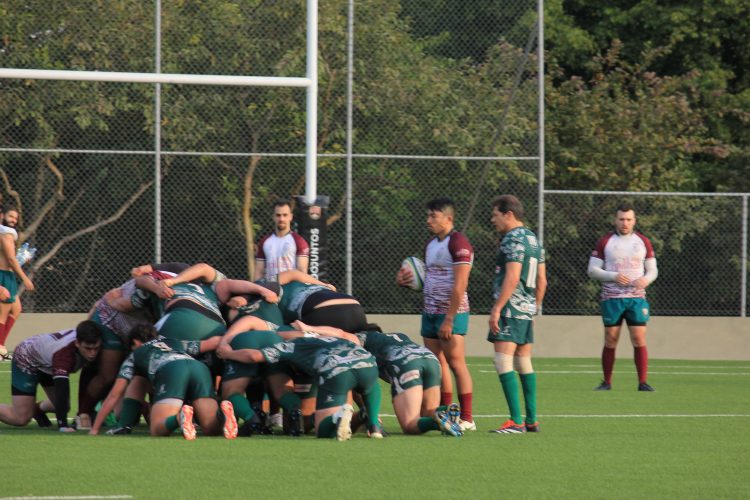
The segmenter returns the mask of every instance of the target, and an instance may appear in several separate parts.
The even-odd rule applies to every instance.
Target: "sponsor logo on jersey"
[[[329,394],[329,395],[326,396],[325,401],[327,403],[333,402],[334,400],[333,396]]]
[[[165,384],[161,384],[158,389],[157,394],[161,395],[162,394],[166,393],[166,388]]]

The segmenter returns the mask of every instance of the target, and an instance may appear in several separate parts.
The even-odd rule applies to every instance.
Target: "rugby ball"
[[[425,276],[425,265],[423,261],[417,257],[411,256],[403,260],[401,267],[411,270],[412,276],[412,280],[407,286],[412,289],[419,291],[423,288]]]

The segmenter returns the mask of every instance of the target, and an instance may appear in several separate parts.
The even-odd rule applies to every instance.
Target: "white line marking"
[[[656,363],[651,363],[652,367],[663,369],[667,368],[698,369],[746,369],[750,366],[746,363],[742,365],[688,365],[690,364],[682,365],[664,365]],[[539,364],[548,367],[560,367],[583,368],[597,368],[601,366],[600,364],[553,364],[540,362]],[[488,367],[495,366],[491,363],[486,364],[482,363],[483,364],[467,364],[467,366],[482,367]]]
[[[720,418],[724,417],[743,418],[749,418],[750,414],[613,414],[609,415],[603,414],[581,415],[571,414],[548,414],[550,415],[539,414],[539,418]],[[474,414],[473,417],[478,418],[507,418],[508,414],[498,415],[480,415]],[[395,415],[387,414],[380,414],[381,417],[395,417]]]
[[[709,372],[662,372],[649,370],[649,375],[681,375],[679,376],[689,375],[704,376],[702,375],[731,376],[750,376],[750,373],[741,372],[735,373]],[[559,371],[539,370],[535,373],[544,374],[601,374],[601,370],[584,371],[580,370],[572,371]],[[486,373],[497,374],[496,370],[479,370],[480,373]],[[632,374],[636,372],[631,370]]]
[[[88,495],[86,496],[34,496],[12,497],[0,497],[0,500],[73,500],[106,499],[130,499],[134,497],[127,495],[113,495],[109,496],[93,495]]]

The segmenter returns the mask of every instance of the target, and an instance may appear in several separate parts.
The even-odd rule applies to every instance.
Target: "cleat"
[[[178,418],[183,436],[186,440],[196,440],[196,429],[193,420],[194,408],[189,405],[183,405],[180,410]]]
[[[611,390],[611,384],[606,382],[607,381],[602,381],[598,386],[593,389],[596,391],[607,391]]]
[[[463,433],[459,425],[451,420],[449,416],[447,411],[437,411],[433,414],[433,418],[437,423],[443,433],[451,435],[457,437],[461,437]]]
[[[493,433],[504,434],[508,434],[525,433],[527,428],[522,424],[517,424],[512,420],[508,420],[501,426],[502,427],[489,431]]]
[[[289,435],[293,437],[298,437],[304,434],[304,421],[302,413],[299,408],[296,408],[290,412],[289,421]]]
[[[226,439],[235,439],[238,434],[238,426],[234,412],[232,403],[227,400],[221,401],[220,407],[225,419],[223,427],[223,434]]]
[[[368,436],[373,439],[382,439],[388,434],[384,430],[381,422],[379,421],[377,425],[372,425],[368,426],[367,432]]]
[[[108,430],[105,434],[108,435],[127,435],[132,433],[132,428],[129,426],[124,426],[122,427],[116,427]]]
[[[274,413],[268,418],[270,426],[271,428],[275,427],[280,429],[283,428],[283,415],[280,413]]]
[[[477,427],[475,421],[470,421],[459,419],[458,425],[463,433],[467,431],[476,431]]]
[[[540,426],[538,422],[533,422],[535,423],[526,423],[525,426],[526,432],[533,433],[537,433],[541,431]]]
[[[8,361],[12,360],[13,354],[7,350],[8,349],[4,346],[0,346],[0,362],[4,361]]]
[[[637,391],[648,392],[653,392],[656,390],[646,382],[642,382],[644,383],[639,383]]]
[[[451,403],[448,407],[446,413],[451,422],[458,424],[460,423],[460,409],[459,405],[455,403]]]
[[[38,408],[33,415],[34,420],[37,422],[38,426],[43,428],[52,426],[52,422],[50,420],[47,416],[45,412]]]
[[[91,417],[87,414],[80,414],[75,417],[74,427],[79,430],[91,430]]]
[[[353,407],[345,403],[337,413],[339,416],[337,424],[336,435],[337,441],[343,441],[350,440],[352,436],[351,423],[353,412]]]

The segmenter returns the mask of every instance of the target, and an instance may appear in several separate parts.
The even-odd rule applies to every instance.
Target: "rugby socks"
[[[440,395],[440,404],[446,406],[450,405],[453,401],[453,393],[451,392],[441,392]]]
[[[425,433],[429,431],[436,430],[441,430],[437,423],[433,418],[429,417],[422,417],[417,420],[417,425],[421,433]]]
[[[5,346],[7,339],[12,328],[15,322],[15,318],[9,315],[4,325],[0,324],[0,345]]]
[[[280,406],[287,412],[290,412],[301,407],[301,400],[298,395],[291,391],[288,391],[283,394],[279,401]]]
[[[379,386],[376,385],[369,393],[363,394],[363,398],[368,418],[368,424],[371,426],[377,426],[379,423],[379,413],[381,405],[381,392]]]
[[[118,420],[117,427],[133,427],[137,425],[140,419],[141,407],[141,402],[132,398],[125,398],[123,401],[122,406]]]
[[[515,423],[519,425],[523,424],[523,420],[521,416],[518,380],[513,370],[499,375],[499,378],[510,413],[510,417]]]
[[[319,438],[332,438],[336,436],[337,426],[337,422],[334,422],[332,416],[328,416],[323,419],[319,424],[316,436]]]
[[[469,422],[473,422],[472,407],[473,393],[468,393],[464,394],[459,394],[460,416],[461,420]]]
[[[226,399],[231,402],[233,406],[235,415],[238,418],[243,420],[243,422],[250,422],[255,413],[248,400],[244,395],[238,393],[234,393]]]
[[[611,384],[612,375],[615,362],[615,348],[608,348],[605,346],[602,352],[602,358],[601,358],[604,380],[607,384]]]
[[[173,415],[166,418],[165,422],[165,426],[168,431],[172,432],[176,430],[180,427],[179,418],[179,414],[175,415]]]
[[[526,412],[526,423],[532,424],[536,423],[536,372],[531,372],[533,373],[520,374],[520,378],[523,392]]]
[[[634,347],[634,360],[638,375],[639,383],[647,383],[648,367],[648,353],[647,348],[645,345],[641,347]]]

